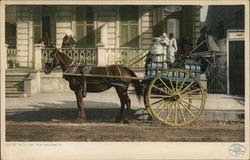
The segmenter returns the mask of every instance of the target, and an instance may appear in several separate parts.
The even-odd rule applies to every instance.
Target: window
[[[93,7],[77,7],[76,10],[76,38],[77,40],[76,47],[85,47],[83,48],[90,47],[95,47],[95,40],[94,23],[94,11]]]
[[[139,10],[137,6],[121,6],[120,9],[120,46],[123,47],[138,47],[139,45],[138,25],[139,14]]]
[[[167,33],[173,33],[175,38],[178,39],[179,39],[180,35],[180,23],[179,19],[173,18],[171,18],[167,20]]]
[[[33,25],[34,43],[40,43],[42,38],[42,33],[41,29],[42,25],[41,19],[42,15],[41,7],[37,6],[32,8],[33,14],[32,13],[33,17]]]
[[[34,44],[35,43],[41,43],[42,39],[46,37],[48,41],[47,42],[51,44],[55,44],[55,39],[56,35],[55,30],[56,30],[55,21],[55,11],[53,7],[43,6],[36,6],[32,8],[33,24]]]

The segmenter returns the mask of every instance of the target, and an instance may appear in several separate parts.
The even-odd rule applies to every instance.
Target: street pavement
[[[46,93],[40,94],[32,97],[22,98],[6,98],[6,119],[9,120],[32,121],[40,120],[63,119],[69,120],[77,118],[77,108],[75,94],[72,92],[68,92],[66,93]],[[239,97],[222,94],[208,94],[206,99],[205,108],[203,112],[199,118],[199,120],[228,121],[243,121],[244,117],[245,103],[243,98]],[[104,92],[98,93],[88,93],[86,98],[84,98],[86,112],[87,114],[87,119],[93,120],[98,119],[114,119],[120,107],[120,102],[118,97],[114,89],[109,90]],[[147,120],[148,116],[147,111],[146,111],[142,99],[140,103],[133,92],[129,94],[131,101],[131,106],[134,113],[132,118],[138,119]]]

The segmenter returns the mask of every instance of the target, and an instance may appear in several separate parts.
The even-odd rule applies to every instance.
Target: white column
[[[34,51],[33,66],[34,69],[39,70],[41,69],[41,57],[42,59],[41,54],[42,54],[41,51],[43,45],[41,44],[35,44],[34,47],[35,48]]]
[[[8,44],[5,44],[4,50],[3,54],[4,52],[6,56],[1,57],[3,58],[3,61],[1,62],[5,62],[5,69],[9,68],[8,67],[7,59],[8,55],[7,52],[8,48]]]
[[[97,49],[97,62],[98,60],[97,65],[100,66],[104,66],[108,63],[105,60],[105,48],[107,45],[107,24],[103,24],[105,25],[102,25],[100,29],[101,31],[101,41],[100,43],[96,45]]]
[[[105,58],[105,48],[103,44],[97,44],[97,65],[100,66],[105,66],[106,65]]]
[[[5,42],[5,38],[0,38],[0,100],[0,108],[1,108],[3,112],[1,112],[1,121],[4,121],[5,119],[5,111],[4,113],[5,107],[5,81],[6,57],[5,46],[4,48]],[[0,26],[5,26],[5,5],[2,3],[0,3],[0,15],[1,19],[0,22]],[[1,37],[5,37],[5,27],[0,27],[0,33]],[[4,136],[1,136],[1,141],[5,141]],[[5,129],[4,128],[4,125],[1,125],[1,130]]]

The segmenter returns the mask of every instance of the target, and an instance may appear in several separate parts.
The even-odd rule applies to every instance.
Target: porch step
[[[5,85],[6,89],[6,97],[9,98],[19,98],[28,96],[24,93],[24,82],[25,78],[27,78],[29,73],[28,70],[24,69],[16,70],[16,69],[14,70],[7,70],[6,73],[6,81]]]
[[[6,92],[11,92],[18,91],[21,92],[19,91],[24,91],[24,87],[14,87],[16,88],[10,87],[6,87]]]
[[[6,91],[6,98],[24,98],[28,96],[24,93],[24,91],[12,91],[14,92],[10,91]]]
[[[25,79],[25,77],[20,77],[8,76],[7,78],[6,76],[6,81],[11,82],[15,82],[24,81]]]

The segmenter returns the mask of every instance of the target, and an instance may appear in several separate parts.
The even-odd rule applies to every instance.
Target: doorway
[[[244,31],[228,31],[227,49],[228,51],[228,86],[227,84],[228,89],[227,90],[229,95],[235,95],[244,97],[245,95],[245,46],[244,35]]]

